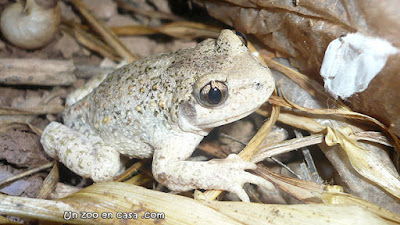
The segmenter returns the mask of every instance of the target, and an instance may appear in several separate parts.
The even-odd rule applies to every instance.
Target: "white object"
[[[326,51],[320,72],[325,82],[325,89],[332,93],[337,98],[338,96],[343,99],[349,97],[355,93],[364,91],[368,86],[370,82],[382,69],[386,63],[388,57],[399,52],[398,48],[392,46],[388,41],[378,38],[366,36],[360,33],[352,33],[334,40],[330,43]]]

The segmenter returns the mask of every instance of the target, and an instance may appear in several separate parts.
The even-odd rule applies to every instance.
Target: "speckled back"
[[[149,131],[153,132],[172,129],[178,116],[178,105],[183,102],[193,97],[191,94],[194,82],[204,74],[221,70],[229,60],[226,53],[215,48],[215,40],[207,39],[194,48],[182,50],[172,53],[147,57],[125,66],[109,74],[105,80],[89,95],[67,109],[64,113],[64,121],[67,125],[73,121],[75,127],[81,124],[88,125],[105,140],[116,140],[122,138],[121,134],[128,138],[135,136],[141,136],[141,141],[151,144],[153,135]]]

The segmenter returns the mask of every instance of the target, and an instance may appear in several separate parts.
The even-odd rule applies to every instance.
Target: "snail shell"
[[[18,0],[17,2],[9,5],[3,12],[1,16],[1,30],[4,36],[8,41],[16,46],[27,49],[32,49],[39,48],[47,44],[51,40],[58,29],[60,22],[60,10],[57,0],[28,0],[24,1]]]

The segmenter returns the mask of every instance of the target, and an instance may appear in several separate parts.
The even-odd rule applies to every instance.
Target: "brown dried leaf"
[[[342,128],[333,128],[327,127],[328,132],[325,138],[325,142],[326,142],[328,146],[332,146],[336,144],[340,144],[343,149],[346,153],[353,168],[360,174],[364,177],[380,186],[390,193],[400,199],[400,178],[396,171],[391,170],[382,160],[381,162],[379,155],[375,155],[375,151],[368,151],[368,149],[364,149],[362,145],[355,140],[353,132],[350,127]]]

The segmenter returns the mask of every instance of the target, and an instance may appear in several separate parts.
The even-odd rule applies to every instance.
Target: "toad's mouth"
[[[262,103],[261,105],[238,115],[226,118],[220,120],[214,121],[210,123],[205,123],[194,125],[202,129],[207,129],[216,127],[231,123],[235,121],[239,120],[251,114],[261,107]]]

